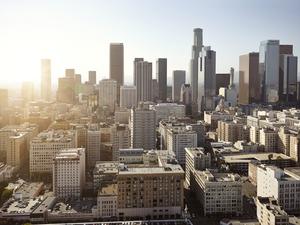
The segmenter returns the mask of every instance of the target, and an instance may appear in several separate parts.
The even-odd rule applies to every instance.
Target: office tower
[[[70,78],[76,79],[75,78],[75,69],[65,69],[65,77]]]
[[[70,76],[73,74],[68,74],[68,77],[62,77],[58,79],[58,83],[57,96],[57,101],[62,103],[73,104],[75,101],[75,79]]]
[[[0,111],[1,113],[1,109],[2,109],[8,106],[8,90],[6,89],[0,89]]]
[[[51,100],[51,60],[49,59],[42,59],[41,62],[41,96],[42,100],[49,101]]]
[[[88,78],[88,83],[94,85],[97,83],[96,75],[96,71],[89,71],[88,74],[89,80]]]
[[[120,86],[124,84],[124,50],[123,43],[111,43],[110,46],[110,79],[117,81],[117,101],[119,104],[120,94]]]
[[[167,98],[167,59],[165,58],[158,58],[156,62],[156,78],[158,82],[159,96],[159,100],[165,102]]]
[[[39,133],[36,137],[32,139],[30,146],[30,173],[31,177],[40,174],[46,174],[48,175],[52,173],[53,159],[61,149],[74,148],[75,146],[75,132],[68,130],[50,130]]]
[[[159,99],[159,87],[157,79],[152,79],[152,100],[153,102],[157,102]]]
[[[191,179],[190,189],[195,193],[197,198],[200,202],[203,209],[204,215],[221,214],[220,213],[241,215],[243,212],[243,201],[242,188],[243,182],[238,174],[226,173],[217,173],[209,170],[203,171],[196,170],[193,174],[193,179]]]
[[[158,126],[159,121],[169,119],[169,117],[181,118],[185,117],[185,105],[174,103],[159,103],[155,105],[151,105],[150,108],[151,109],[155,110],[156,114],[156,122]]]
[[[104,106],[108,107],[108,108],[110,112],[114,112],[115,111],[115,107],[117,103],[117,81],[116,81],[112,79],[104,79],[99,82],[99,106],[103,107]]]
[[[259,70],[259,53],[253,52],[247,54],[239,56],[239,104],[246,105],[253,103],[259,103],[261,100],[261,92]]]
[[[97,161],[100,161],[101,140],[101,133],[98,129],[94,128],[87,130],[87,141],[86,158],[87,168],[91,169],[94,168],[95,165]]]
[[[120,107],[123,108],[129,108],[136,107],[137,105],[137,90],[136,86],[121,86],[120,89]]]
[[[152,101],[152,63],[145,61],[144,62],[142,58],[135,58],[134,63],[134,85],[136,86],[137,90],[137,102],[144,101]]]
[[[198,147],[194,147],[196,148],[185,148],[186,160],[186,170],[185,175],[186,173],[185,180],[187,185],[189,186],[190,184],[191,177],[193,177],[193,173],[197,170],[205,170],[211,167],[211,154],[208,152],[205,153],[205,152],[204,148]]]
[[[150,110],[149,107],[143,105],[143,103],[139,103],[138,108],[135,108],[131,109],[130,120],[129,125],[131,133],[131,147],[134,148],[142,148],[146,150],[156,149],[156,114],[154,110]]]
[[[294,212],[299,210],[300,200],[300,195],[295,193],[298,192],[300,184],[300,178],[299,176],[300,168],[298,167],[285,168],[284,170],[278,168],[278,167],[271,165],[266,165],[262,164],[262,165],[257,166],[257,197],[272,197],[277,200],[280,206],[286,211]]]
[[[75,85],[80,85],[82,82],[81,74],[75,74]]]
[[[219,95],[224,97],[225,102],[223,102],[229,106],[235,107],[237,104],[237,91],[234,82],[234,70],[232,67],[230,70],[230,82],[228,86],[229,87],[221,87],[219,90]]]
[[[85,185],[85,148],[75,148],[73,149],[63,149],[54,157],[53,162],[53,190],[55,197],[66,199],[80,199],[83,189]]]
[[[280,54],[294,55],[293,54],[293,45],[280,45],[279,48]]]
[[[281,54],[280,57],[279,81],[279,88],[280,100],[287,103],[292,102],[296,102],[297,100],[297,73],[298,59],[296,56],[284,54]]]
[[[183,70],[174,70],[173,72],[172,89],[172,98],[173,102],[179,102],[180,100],[181,88],[184,83],[185,85],[186,79],[186,72]]]
[[[221,87],[226,88],[229,86],[230,82],[230,73],[217,73],[216,76],[216,95],[219,95],[219,90]]]
[[[279,128],[278,135],[278,152],[282,153],[288,156],[290,156],[290,138],[291,134],[287,128],[288,127],[281,127]]]
[[[192,48],[192,58],[190,62],[190,81],[192,89],[192,100],[194,104],[197,104],[198,102],[198,89],[199,91],[198,83],[199,61],[199,53],[201,52],[203,45],[203,38],[202,29],[198,28],[194,29],[194,42]]]
[[[34,99],[34,86],[33,82],[23,82],[22,85],[21,92],[22,96],[20,97],[22,97],[25,104],[29,102],[29,101],[33,101]]]
[[[115,124],[111,126],[110,129],[111,134],[110,135],[112,147],[112,152],[113,150],[112,157],[113,161],[118,161],[119,159],[119,150],[121,149],[125,149],[130,147],[130,131],[128,125],[124,124]]]
[[[216,91],[215,92],[216,86],[216,52],[212,50],[211,50],[210,46],[205,46],[207,47],[203,47],[201,54],[201,60],[200,73],[198,83],[198,107],[200,111],[209,110],[213,110],[215,107],[214,99]]]
[[[76,143],[75,147],[78,148],[82,148],[86,149],[87,147],[87,128],[83,125],[76,125],[74,129],[75,129],[75,133]]]
[[[185,127],[172,127],[167,130],[167,150],[171,153],[175,154],[176,158],[181,165],[185,165],[186,160],[185,159],[185,148],[192,147],[197,147],[197,133],[194,131],[190,130]]]
[[[277,40],[265,40],[267,41],[262,41],[260,45],[259,58],[259,74],[261,82],[261,86],[262,90],[261,97],[262,101],[266,103],[276,103],[279,99],[279,45],[279,41]]]
[[[206,123],[205,125],[204,121],[197,121],[196,123],[192,123],[186,126],[187,129],[194,131],[197,133],[197,144],[198,148],[200,146],[204,146],[206,137]]]
[[[181,86],[180,97],[180,102],[186,105],[191,105],[192,103],[192,89],[190,84],[184,84]]]
[[[269,128],[263,128],[260,130],[259,143],[260,145],[264,147],[264,151],[267,152],[275,152],[277,151],[278,143],[278,133],[276,130]]]

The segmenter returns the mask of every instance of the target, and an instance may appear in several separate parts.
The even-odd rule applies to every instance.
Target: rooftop
[[[253,160],[264,161],[269,160],[270,155],[272,155],[271,160],[287,160],[291,159],[290,157],[284,154],[280,153],[274,153],[268,152],[270,153],[251,153],[247,154],[243,153],[239,153],[227,155],[223,155],[222,157],[225,162],[228,163],[248,162],[252,161]]]
[[[100,189],[99,188],[98,195],[99,196],[115,195],[117,195],[117,192],[118,188],[117,184],[110,184],[105,186]]]

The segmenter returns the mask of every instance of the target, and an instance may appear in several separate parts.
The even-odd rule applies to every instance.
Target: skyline
[[[108,3],[103,1],[64,1],[64,5],[57,1],[49,1],[41,3],[37,1],[28,1],[24,4],[14,0],[7,3],[0,2],[0,25],[4,35],[0,35],[0,59],[2,63],[0,71],[0,83],[4,85],[24,81],[40,82],[40,59],[45,58],[50,58],[52,63],[52,85],[56,84],[58,77],[62,77],[66,68],[74,68],[76,72],[82,75],[83,80],[87,80],[89,70],[97,70],[97,81],[109,77],[109,44],[116,42],[124,43],[124,67],[125,83],[133,83],[133,61],[135,57],[142,57],[146,60],[155,63],[157,58],[168,58],[168,84],[170,84],[173,70],[186,70],[189,82],[189,62],[191,55],[191,47],[193,40],[193,29],[199,27],[203,29],[203,45],[210,45],[216,52],[217,73],[229,72],[230,67],[234,67],[237,72],[239,56],[254,51],[258,51],[260,41],[271,39],[278,39],[283,44],[294,44],[294,55],[299,56],[300,48],[299,30],[295,29],[300,18],[296,11],[300,6],[300,2],[294,1],[261,1],[242,2],[234,0],[225,2],[215,1],[208,3],[196,1],[183,2],[177,1],[152,1],[152,4],[145,2],[137,6],[134,0],[124,2],[112,1]],[[156,68],[153,68],[153,78],[156,73]],[[221,19],[213,20],[214,15]],[[268,14],[264,14],[264,10],[268,10]],[[245,21],[239,20],[246,17]],[[55,18],[49,17],[54,14]],[[288,20],[289,26],[286,26]]]

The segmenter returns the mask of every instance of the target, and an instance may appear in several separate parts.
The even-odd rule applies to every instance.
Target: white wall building
[[[150,108],[156,111],[156,123],[158,124],[160,120],[164,119],[168,119],[170,117],[175,117],[180,118],[185,117],[185,105],[183,105],[175,103],[160,103],[156,105],[151,105]]]
[[[180,97],[181,89],[182,85],[185,84],[186,78],[186,72],[183,70],[174,70],[173,72],[172,89],[172,98],[173,102],[178,102],[180,101]]]
[[[74,198],[79,199],[85,184],[85,149],[81,148],[76,148],[72,149],[67,149],[61,150],[53,160],[53,190],[56,197],[61,198]]]

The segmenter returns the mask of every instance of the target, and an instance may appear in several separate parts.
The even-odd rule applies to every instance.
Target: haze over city
[[[109,42],[124,42],[124,65],[125,83],[133,83],[133,58],[138,57],[143,57],[149,61],[154,61],[159,57],[168,57],[168,84],[171,80],[171,71],[178,69],[188,70],[190,55],[190,45],[192,38],[190,31],[195,27],[201,27],[204,31],[204,44],[213,46],[217,53],[217,72],[228,72],[230,67],[238,68],[238,56],[250,51],[258,51],[260,40],[273,39],[278,39],[283,43],[294,43],[294,55],[300,55],[300,32],[298,28],[300,2],[296,0],[241,1],[237,0],[221,1],[201,1],[195,0],[187,1],[171,0],[161,1],[157,0],[149,1],[90,1],[33,1],[0,1],[0,25],[1,29],[0,42],[0,59],[1,63],[0,76],[1,85],[19,83],[23,80],[39,82],[40,78],[40,58],[50,58],[52,62],[53,85],[56,85],[56,79],[64,74],[64,68],[75,68],[77,72],[86,80],[88,70],[96,70],[99,78],[109,78]]]

